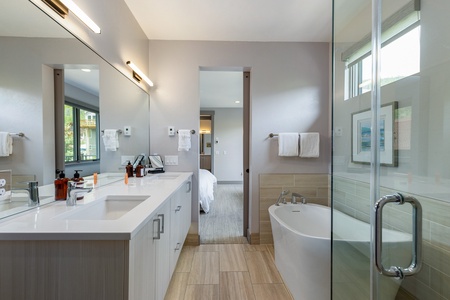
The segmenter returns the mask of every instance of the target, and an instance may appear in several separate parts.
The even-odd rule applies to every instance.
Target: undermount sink
[[[111,195],[101,199],[97,200],[91,204],[80,206],[78,206],[72,211],[64,213],[56,217],[57,219],[74,220],[115,220],[120,218],[137,206],[150,197],[149,195],[120,195]]]

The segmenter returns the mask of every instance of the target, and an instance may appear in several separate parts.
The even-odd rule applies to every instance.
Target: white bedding
[[[207,170],[203,169],[199,169],[199,200],[201,208],[205,213],[208,213],[210,209],[210,204],[214,199],[214,190],[215,186],[217,183],[217,179],[212,173]]]

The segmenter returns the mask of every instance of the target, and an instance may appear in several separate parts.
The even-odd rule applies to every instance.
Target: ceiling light
[[[91,72],[91,70],[89,69],[81,69],[81,71],[86,72]]]
[[[238,104],[241,102],[238,100],[236,100],[235,103]]]
[[[80,8],[71,0],[60,0],[64,5],[68,7],[70,11],[71,11],[87,26],[94,32],[100,35],[101,31],[101,30],[99,26],[91,19]],[[54,1],[56,0],[52,0],[50,1]]]
[[[127,61],[126,63],[133,71],[133,77],[139,82],[143,79],[149,86],[153,86],[153,82],[135,65],[130,61]]]
[[[63,18],[65,18],[68,14],[68,9],[61,1],[57,0],[41,0],[51,8]]]

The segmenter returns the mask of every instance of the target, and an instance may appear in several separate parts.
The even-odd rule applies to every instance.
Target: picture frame
[[[398,165],[397,144],[397,136],[395,123],[395,113],[398,108],[398,102],[396,101],[381,106],[380,115],[380,164],[386,166],[397,167]],[[351,159],[352,163],[370,164],[371,160],[371,118],[372,111],[368,109],[358,112],[352,113],[351,120],[352,136],[351,147]]]

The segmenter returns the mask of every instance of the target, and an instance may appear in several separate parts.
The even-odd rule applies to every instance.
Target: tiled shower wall
[[[306,197],[307,202],[329,206],[330,176],[327,174],[261,174],[259,180],[260,208],[260,244],[273,244],[273,240],[268,209],[271,205],[275,203],[282,190],[288,190],[291,192],[285,199],[290,202],[292,193],[298,193]]]
[[[450,232],[450,203],[436,200],[422,196],[405,193],[404,194],[416,197],[420,202],[423,209],[423,266],[421,272],[416,276],[408,277],[403,281],[401,286],[407,291],[415,295],[420,299],[450,299],[450,237],[447,232]],[[368,213],[370,208],[369,195],[369,184],[365,182],[334,176],[333,179],[333,207],[365,222],[369,222],[369,217]],[[411,233],[412,229],[412,213],[411,205],[407,204],[402,205],[388,204],[383,211],[383,222],[388,227],[406,232]],[[402,192],[385,188],[381,188],[380,192],[380,196]]]

